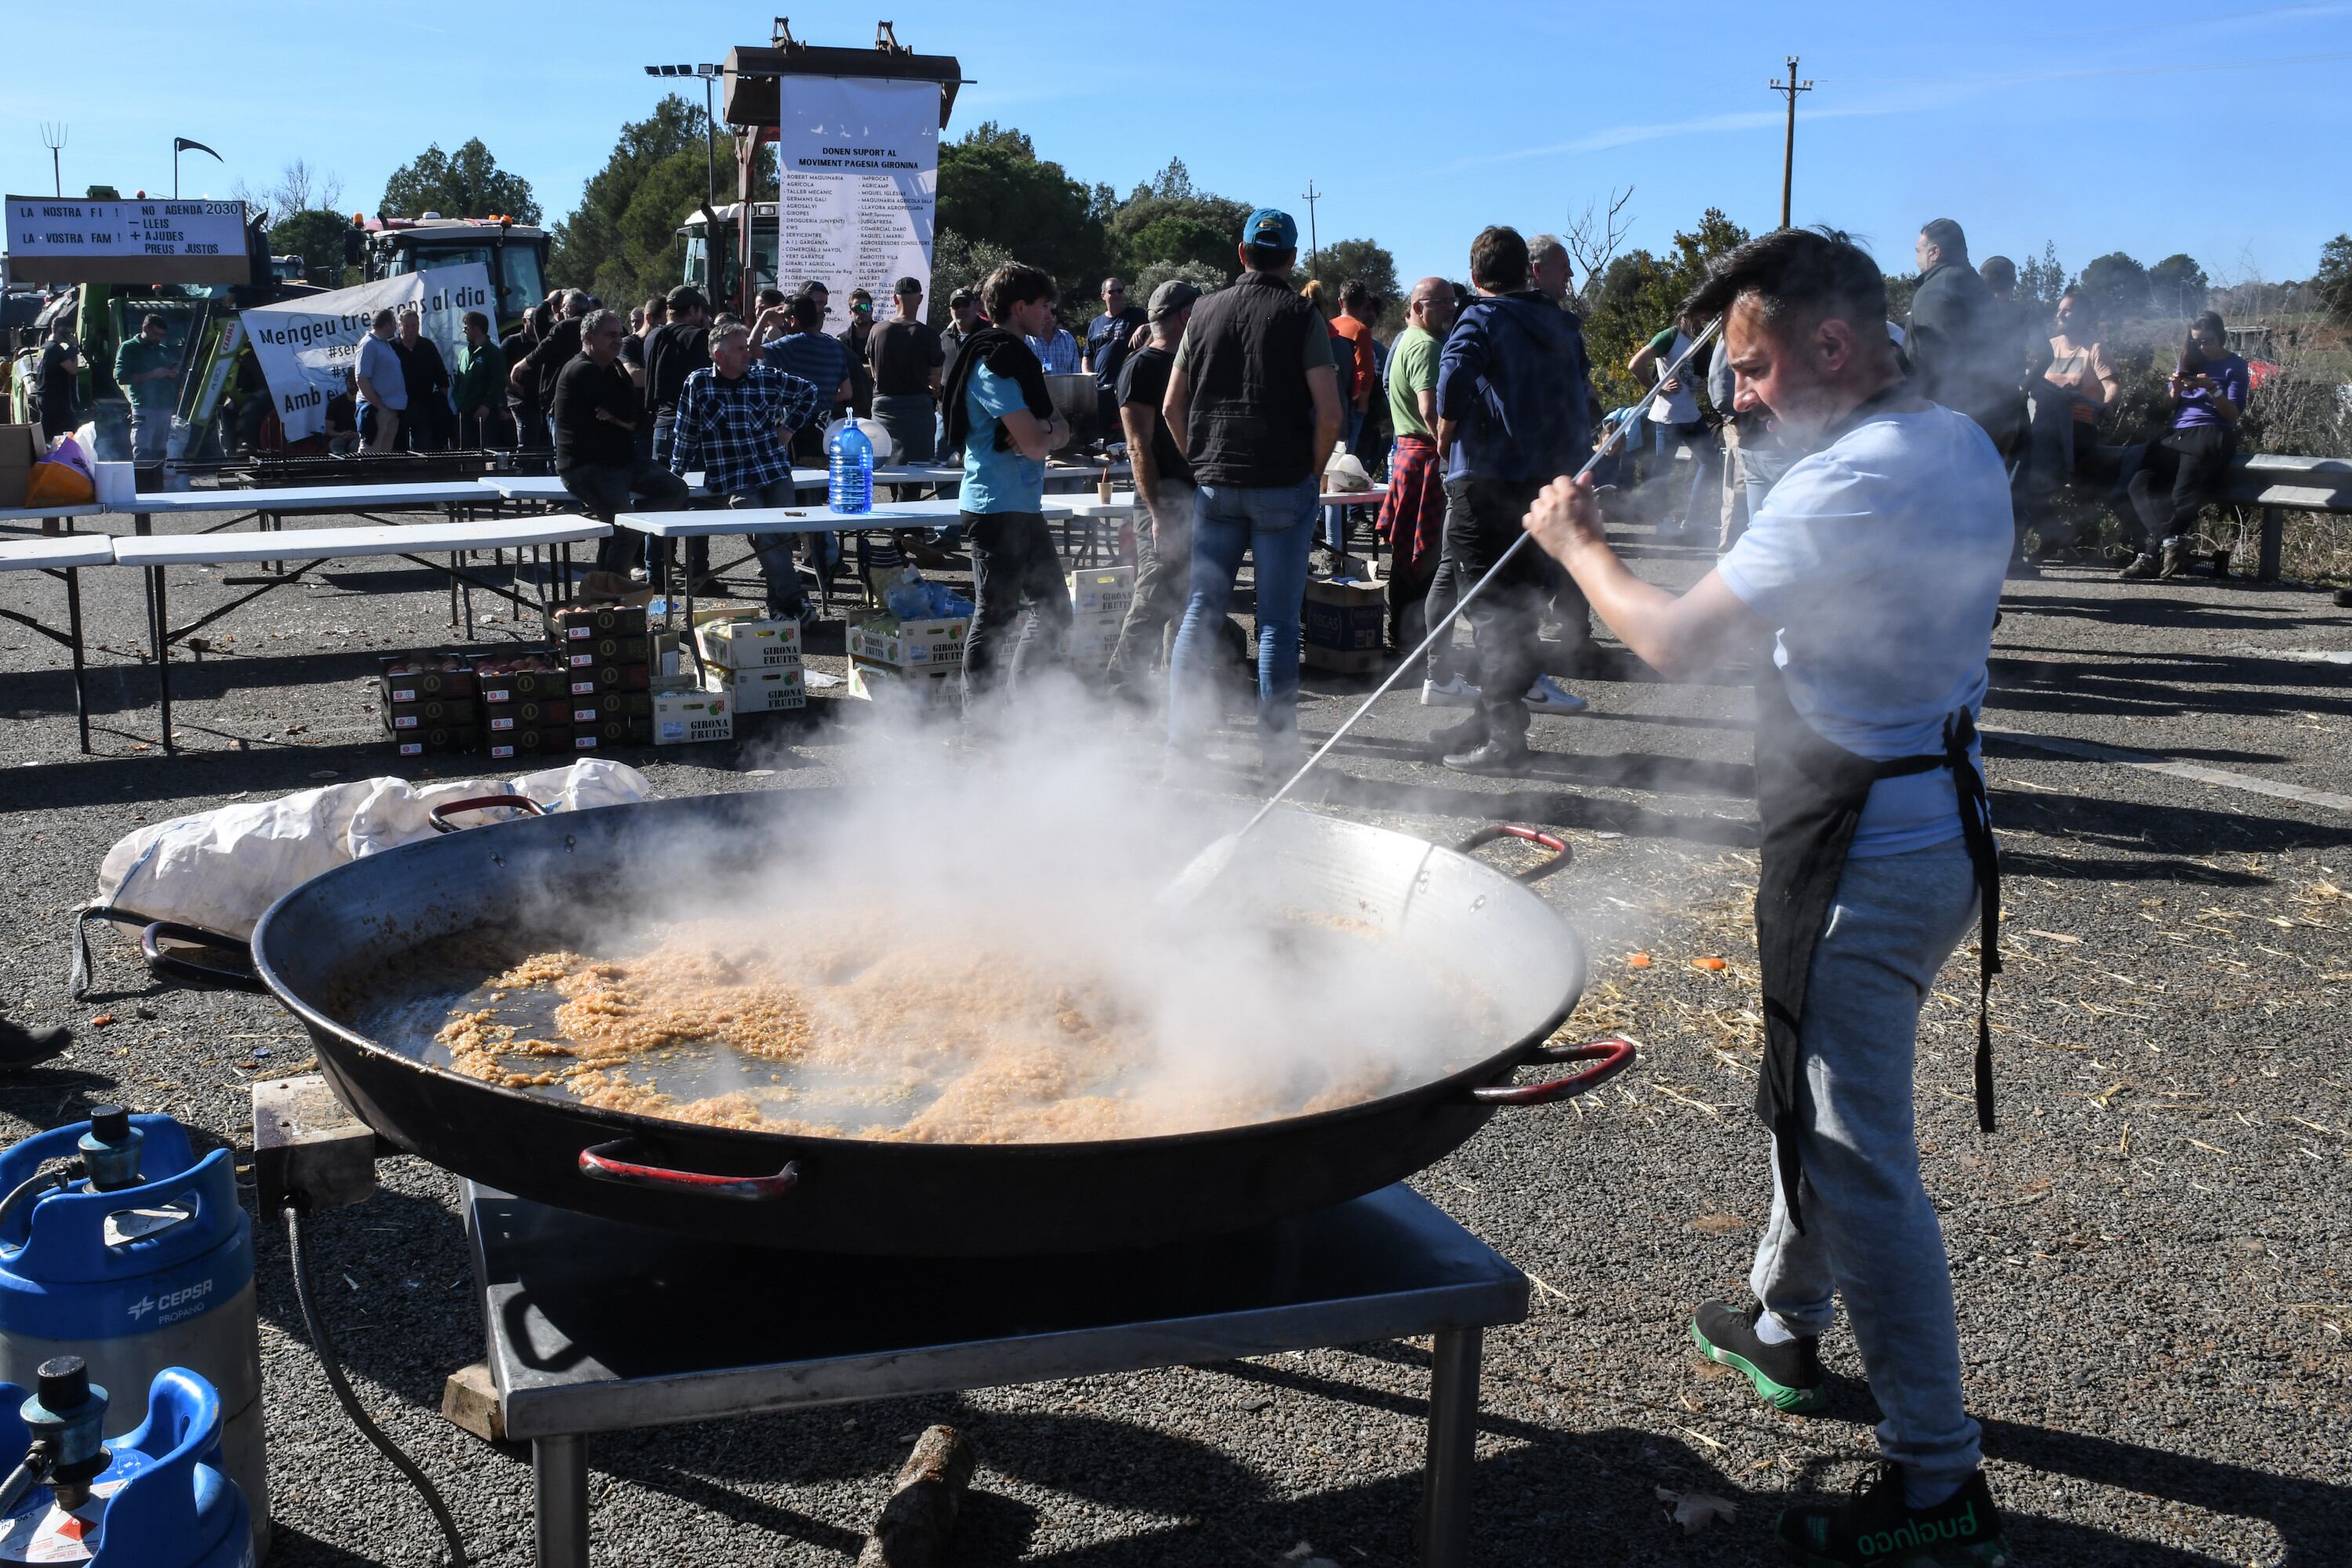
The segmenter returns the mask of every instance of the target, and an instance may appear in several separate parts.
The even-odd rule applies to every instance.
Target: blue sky
[[[2036,255],[2049,239],[2070,268],[2118,247],[2147,262],[2185,249],[2220,280],[2308,277],[2324,239],[2352,226],[2352,2],[2218,8],[2170,0],[2076,4],[1535,6],[1481,12],[1372,0],[1341,9],[1203,0],[1170,9],[1111,7],[1093,46],[1056,10],[1003,26],[992,5],[891,0],[898,37],[920,51],[957,54],[968,77],[949,136],[988,118],[1020,126],[1078,179],[1127,188],[1180,154],[1202,187],[1307,214],[1297,195],[1315,181],[1322,237],[1371,237],[1391,247],[1403,277],[1465,272],[1468,237],[1489,221],[1556,229],[1590,201],[1632,184],[1633,244],[1657,246],[1711,204],[1754,230],[1778,218],[1781,103],[1765,86],[1792,51],[1816,86],[1800,103],[1794,217],[1856,230],[1891,270],[1908,268],[1911,236],[1929,216],[1959,218],[1977,254]],[[389,172],[427,143],[482,136],[503,165],[529,176],[551,219],[571,208],[626,119],[641,116],[660,92],[643,63],[720,58],[729,44],[764,42],[771,9],[676,0],[655,8],[595,0],[394,8],[280,0],[257,31],[180,4],[100,4],[104,31],[148,65],[106,76],[79,68],[16,70],[0,103],[0,187],[26,195],[51,189],[41,122],[67,123],[66,190],[98,182],[168,192],[175,133],[217,147],[227,166],[187,154],[182,189],[224,196],[239,175],[259,189],[295,154],[342,177],[347,206],[373,209]],[[794,22],[808,42],[865,45],[872,24],[840,12]],[[1189,29],[1146,42],[1145,25]]]

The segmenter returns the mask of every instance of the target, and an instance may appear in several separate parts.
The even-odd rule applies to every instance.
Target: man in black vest
[[[1606,542],[1589,479],[1553,482],[1525,521],[1629,649],[1670,677],[1693,678],[1770,640],[1757,667],[1755,767],[1762,840],[1756,910],[1766,1037],[1757,1109],[1772,1129],[1775,1198],[1749,1279],[1759,1305],[1744,1312],[1709,1300],[1690,1326],[1703,1353],[1746,1374],[1762,1397],[1783,1412],[1819,1410],[1826,1389],[1816,1344],[1841,1298],[1879,1408],[1883,1466],[1849,1502],[1798,1502],[1780,1517],[1781,1542],[1803,1564],[1995,1564],[2007,1560],[2000,1519],[1979,1467],[1979,1427],[1965,1412],[1951,1272],[1915,1142],[1915,1061],[1919,1005],[1958,942],[1978,936],[1980,1016],[1975,1075],[1979,1127],[1991,1131],[1990,1062],[1981,1002],[1998,962],[1999,877],[1975,731],[2011,531],[2007,475],[1990,441],[1965,415],[1926,400],[1904,377],[1885,331],[1885,279],[1866,253],[1811,230],[1780,230],[1720,257],[1683,310],[1692,321],[1721,315],[1738,406],[1768,408],[1801,458],[1779,479],[1718,565],[1682,595],[1633,577]]]
[[[1237,253],[1244,270],[1237,282],[1198,303],[1178,349],[1161,410],[1171,430],[1180,433],[1197,484],[1188,602],[1171,657],[1170,764],[1181,773],[1191,770],[1218,707],[1212,672],[1218,637],[1245,551],[1253,557],[1258,631],[1259,728],[1263,768],[1276,785],[1303,760],[1296,728],[1300,623],[1322,468],[1341,431],[1341,405],[1328,336],[1318,310],[1288,285],[1297,250],[1296,221],[1281,211],[1261,208],[1248,217]]]

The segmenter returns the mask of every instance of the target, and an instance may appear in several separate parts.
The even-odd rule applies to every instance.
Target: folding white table
[[[614,526],[664,540],[726,535],[856,533],[868,531],[945,527],[961,517],[959,502],[951,497],[878,503],[866,512],[840,513],[825,506],[727,509],[620,513]],[[1076,517],[1071,498],[1044,497],[1042,512],[1048,521]],[[695,598],[690,573],[681,597],[688,627],[692,627]],[[666,577],[668,555],[660,553]]]
[[[94,502],[69,506],[34,508],[27,507],[0,508],[0,524],[35,522],[42,522],[45,534],[52,531],[50,525],[61,520],[69,520],[101,514],[105,509]]]
[[[204,531],[221,531],[251,516],[265,529],[274,529],[281,516],[322,513],[352,514],[387,522],[376,514],[423,509],[445,510],[496,504],[496,495],[476,479],[139,493],[132,501],[108,510],[133,517],[136,535],[151,535],[155,518],[226,515]]]
[[[498,498],[508,500],[534,502],[571,508],[578,506],[577,500],[565,487],[561,478],[553,475],[495,475],[483,477],[477,483]],[[693,471],[684,476],[691,496],[701,497],[708,495],[702,472]]]
[[[65,583],[68,628],[64,634],[34,617],[0,605],[0,616],[67,647],[69,652],[80,748],[85,754],[90,751],[86,688],[85,657],[78,574],[79,567],[113,563],[112,541],[103,534],[68,534],[59,536],[0,542],[0,571],[41,571]]]
[[[156,668],[163,747],[173,751],[169,647],[273,589],[295,583],[325,560],[394,555],[509,600],[519,610],[544,609],[548,602],[545,587],[536,605],[514,588],[471,577],[459,562],[467,552],[498,549],[516,550],[518,578],[522,551],[556,551],[558,569],[544,575],[558,604],[569,595],[569,544],[606,537],[611,529],[592,517],[557,516],[385,526],[300,530],[226,537],[207,534],[113,539],[111,558],[118,563],[145,570],[151,647]],[[299,562],[291,570],[273,570],[250,579],[224,579],[229,585],[253,585],[253,590],[176,629],[168,621],[166,571],[173,565],[220,565]],[[426,552],[449,555],[448,564],[425,558]]]

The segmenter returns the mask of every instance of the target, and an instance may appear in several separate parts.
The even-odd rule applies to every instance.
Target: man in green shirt
[[[500,346],[490,341],[490,323],[485,312],[467,311],[461,321],[467,342],[457,352],[457,375],[452,396],[460,419],[459,446],[465,449],[486,449],[500,430],[507,383],[505,355]]]
[[[1394,552],[1388,590],[1391,643],[1407,649],[1425,636],[1424,604],[1439,558],[1445,506],[1441,454],[1435,436],[1435,389],[1442,344],[1456,313],[1452,282],[1433,276],[1418,281],[1408,304],[1407,325],[1395,342],[1389,360],[1387,395],[1394,437],[1388,488],[1375,529]]]
[[[130,399],[133,462],[142,466],[159,466],[165,458],[172,416],[176,403],[180,355],[166,343],[167,323],[159,314],[145,315],[137,337],[120,345],[113,366],[113,378]]]

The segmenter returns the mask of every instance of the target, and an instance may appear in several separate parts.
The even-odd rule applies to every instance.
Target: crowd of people
[[[2116,441],[2102,443],[2100,426],[2123,396],[2122,381],[2102,335],[2096,300],[2079,288],[2066,289],[2049,316],[2017,296],[2018,268],[2000,255],[1972,264],[1963,227],[1941,217],[1923,226],[1914,247],[1920,275],[1906,314],[1888,324],[1902,366],[1926,396],[1970,416],[1993,443],[2013,479],[2017,572],[2099,548],[2098,530],[2083,531],[2073,518],[2111,508],[2120,521],[2121,576],[2133,579],[2183,576],[2196,564],[2199,514],[2223,495],[2252,384],[2248,362],[2230,351],[2222,318],[2206,311],[2190,323],[2167,385],[2160,433],[2116,430]],[[1664,387],[1635,447],[1654,468],[1668,466],[1677,448],[1691,458],[1688,493],[1661,520],[1660,537],[1691,542],[1711,534],[1719,550],[1731,546],[1748,511],[1792,458],[1768,416],[1738,407],[1723,357],[1711,348],[1700,355],[1701,371]],[[1664,329],[1634,353],[1626,368],[1646,386],[1697,326],[1681,321]],[[2231,552],[2225,543],[2211,552],[2214,574],[2227,575]],[[2057,504],[2069,492],[2082,507]]]
[[[1121,700],[1167,709],[1170,769],[1195,767],[1231,630],[1226,618],[1245,556],[1254,574],[1261,765],[1284,777],[1302,755],[1295,724],[1304,592],[1312,574],[1359,575],[1349,531],[1369,510],[1318,502],[1340,454],[1388,482],[1372,527],[1391,552],[1386,584],[1391,643],[1407,650],[1508,552],[1538,491],[1616,438],[1600,470],[1604,490],[1670,475],[1658,538],[1730,550],[1802,450],[1782,418],[1741,388],[1731,354],[1689,315],[1659,325],[1624,368],[1654,395],[1642,418],[1601,408],[1564,243],[1496,226],[1473,241],[1466,286],[1435,276],[1415,283],[1392,342],[1375,333],[1381,304],[1362,282],[1294,284],[1298,235],[1287,214],[1261,208],[1238,239],[1239,280],[1212,294],[1173,280],[1139,306],[1109,277],[1082,337],[1062,324],[1054,279],[1016,264],[950,294],[948,326],[929,325],[919,280],[898,279],[884,320],[865,289],[847,298],[848,326],[829,333],[827,289],[763,289],[748,323],[684,286],[620,316],[580,290],[557,290],[503,349],[474,314],[453,375],[410,314],[382,313],[357,362],[359,434],[370,448],[509,439],[550,447],[567,489],[593,515],[684,506],[688,471],[737,507],[788,505],[793,464],[821,465],[827,421],[852,414],[880,425],[899,461],[961,461],[962,515],[951,530],[859,541],[869,582],[901,570],[907,552],[970,551],[976,606],[964,669],[968,703],[983,710],[1063,655],[1067,608],[1041,508],[1045,458],[1072,438],[1047,377],[1092,376],[1101,433],[1125,445],[1136,482],[1139,582],[1132,611],[1100,679]],[[2064,489],[2124,502],[2128,577],[2179,575],[2193,559],[2198,513],[2225,481],[2249,379],[2217,316],[2198,318],[2169,382],[2168,431],[2140,446],[2102,445],[2097,424],[2120,390],[2088,296],[2070,289],[2049,321],[2016,298],[2017,269],[2003,257],[1973,263],[1960,226],[1939,217],[1917,235],[1918,280],[1906,315],[1885,325],[1906,384],[1981,429],[2011,478],[2014,552],[2052,558],[2075,543],[2056,499]],[[1587,706],[1547,671],[1577,669],[1592,646],[1591,612],[1571,573],[1525,551],[1465,608],[1469,646],[1446,635],[1427,648],[1422,703],[1465,710],[1430,737],[1430,756],[1456,770],[1517,776],[1534,767],[1530,720]],[[753,536],[772,613],[811,615],[793,535]],[[608,573],[644,567],[637,540],[615,535],[597,562]],[[808,535],[814,571],[835,570],[838,542]],[[706,575],[708,541],[695,540],[686,570]]]

